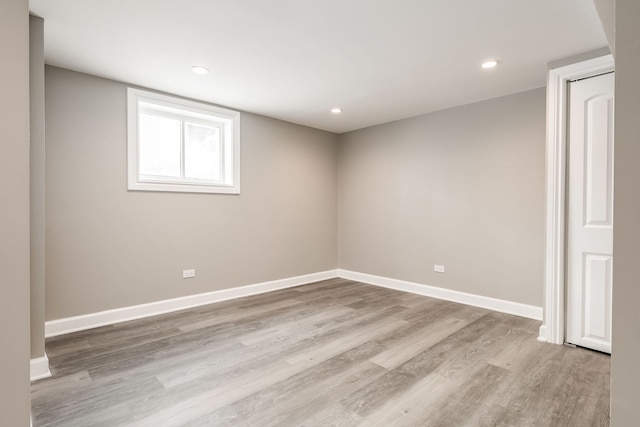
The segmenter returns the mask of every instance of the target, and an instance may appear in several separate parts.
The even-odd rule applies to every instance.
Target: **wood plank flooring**
[[[331,280],[48,339],[46,345],[53,377],[32,383],[32,407],[34,426],[400,426],[608,426],[610,361],[607,355],[583,349],[539,343],[536,339],[540,322],[341,279]]]

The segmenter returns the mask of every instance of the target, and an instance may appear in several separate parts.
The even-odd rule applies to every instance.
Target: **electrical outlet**
[[[434,265],[434,271],[440,273],[444,273],[445,271],[445,267],[442,265]]]
[[[191,278],[195,277],[196,274],[195,269],[189,269],[187,270],[183,270],[182,278]]]

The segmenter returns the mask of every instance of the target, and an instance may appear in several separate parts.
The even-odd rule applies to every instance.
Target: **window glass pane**
[[[185,177],[190,178],[217,181],[221,181],[221,156],[220,129],[217,127],[187,122],[185,122]]]
[[[180,120],[145,114],[140,114],[139,119],[139,166],[141,175],[151,175],[169,177],[180,177],[181,148],[180,147]]]

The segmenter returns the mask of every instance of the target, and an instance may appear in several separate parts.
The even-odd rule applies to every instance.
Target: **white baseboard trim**
[[[244,286],[182,297],[104,311],[83,315],[60,319],[45,322],[45,337],[52,337],[69,333],[152,316],[213,303],[233,299],[254,295],[276,290],[307,284],[337,277],[337,269],[321,272]]]
[[[45,322],[45,337],[53,337],[79,331],[157,315],[222,301],[244,297],[316,282],[337,277],[416,294],[488,309],[542,321],[543,313],[542,307],[534,306],[441,288],[422,284],[341,269],[337,269],[244,286],[137,305],[55,320]],[[46,357],[31,360],[31,380],[40,379],[50,376],[48,361]],[[544,324],[540,330],[540,339],[546,336],[546,330],[543,336]]]
[[[547,328],[545,324],[544,324],[539,327],[539,335],[537,339],[539,341],[543,342],[547,342]]]
[[[52,375],[49,368],[49,361],[47,356],[45,352],[45,355],[41,357],[32,359],[30,361],[30,380],[33,381],[50,377]]]
[[[469,305],[542,321],[543,315],[543,309],[540,307],[483,296],[456,291],[417,283],[340,269],[338,271],[338,277],[383,287],[440,299]]]

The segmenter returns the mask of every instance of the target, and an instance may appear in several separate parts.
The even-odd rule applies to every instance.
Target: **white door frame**
[[[566,250],[565,233],[565,225],[567,141],[567,106],[568,82],[614,71],[614,60],[612,54],[549,70],[547,88],[547,130],[546,153],[546,216],[544,296],[544,321],[539,330],[539,340],[562,345],[565,341],[565,315],[566,311],[565,298],[565,254]]]

